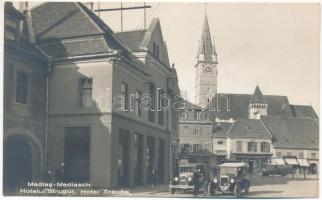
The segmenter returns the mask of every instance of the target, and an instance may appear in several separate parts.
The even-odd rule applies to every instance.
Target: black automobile
[[[217,194],[218,193],[233,193],[236,197],[240,197],[240,195],[246,194],[249,192],[250,186],[250,182],[246,177],[248,173],[248,165],[244,163],[236,162],[232,162],[230,163],[226,163],[219,165],[220,170],[219,175],[214,177],[209,181],[207,191],[208,189],[208,195],[213,196]]]
[[[193,175],[193,171],[196,169],[199,170],[200,174],[199,175],[199,181],[201,185],[205,182],[204,179],[205,168],[205,164],[201,163],[186,163],[184,164],[180,164],[179,169],[179,176],[177,176],[170,180],[169,187],[169,192],[172,194],[179,190],[186,192],[189,191],[193,191],[194,187],[194,185],[192,179]],[[200,190],[202,190],[202,187],[200,187]]]

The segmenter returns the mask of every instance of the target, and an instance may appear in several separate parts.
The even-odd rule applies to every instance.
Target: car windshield
[[[238,168],[236,167],[221,167],[220,169],[220,173],[223,174],[235,174],[236,175],[238,171]]]
[[[193,167],[180,167],[180,172],[193,172]]]

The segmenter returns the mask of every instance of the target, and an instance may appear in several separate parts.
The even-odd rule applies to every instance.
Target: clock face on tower
[[[212,74],[213,72],[213,68],[210,66],[203,66],[203,69],[204,73],[208,73]]]

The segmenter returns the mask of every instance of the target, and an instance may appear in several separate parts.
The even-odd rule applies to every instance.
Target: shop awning
[[[299,165],[299,164],[295,158],[285,158],[285,162],[289,165]]]
[[[271,165],[285,165],[285,163],[283,159],[281,158],[272,158],[271,161]]]
[[[305,159],[297,159],[297,160],[300,165],[300,166],[307,167],[309,166],[309,164],[307,160]]]

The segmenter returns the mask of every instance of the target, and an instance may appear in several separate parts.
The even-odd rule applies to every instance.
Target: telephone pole
[[[100,12],[104,12],[119,11],[121,12],[121,17],[120,21],[121,25],[121,31],[123,31],[123,11],[126,10],[131,10],[144,9],[144,28],[146,28],[146,10],[147,8],[151,8],[151,6],[150,5],[146,5],[146,3],[145,2],[143,6],[124,7],[123,8],[123,3],[121,2],[120,8],[116,8],[102,9],[100,7],[98,3],[98,9],[97,9],[93,11],[98,12],[98,16],[100,17]]]

